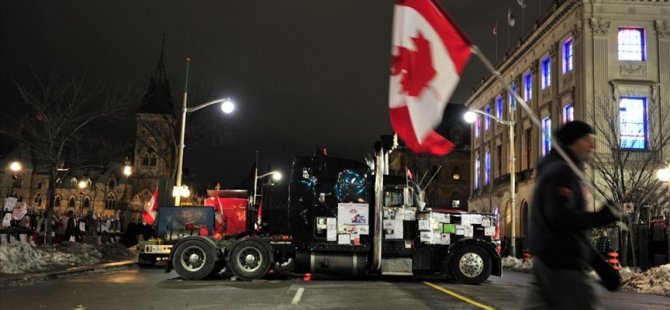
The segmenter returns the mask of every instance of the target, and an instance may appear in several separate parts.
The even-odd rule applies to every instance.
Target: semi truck
[[[479,284],[487,280],[490,275],[502,276],[501,259],[492,240],[496,232],[497,218],[492,214],[441,211],[433,210],[422,201],[416,187],[411,185],[405,177],[385,174],[384,153],[380,145],[376,145],[376,159],[367,164],[347,159],[323,156],[296,157],[293,162],[288,186],[264,187],[259,207],[262,212],[260,229],[251,229],[219,239],[205,236],[190,236],[177,240],[168,258],[166,272],[176,271],[181,278],[196,280],[216,275],[224,268],[239,279],[252,280],[261,278],[270,272],[351,275],[368,275],[373,274],[418,276],[439,274],[467,284]]]

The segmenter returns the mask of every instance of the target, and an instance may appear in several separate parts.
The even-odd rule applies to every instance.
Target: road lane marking
[[[447,289],[438,285],[428,282],[424,281],[423,283],[426,285],[443,292],[453,297],[468,303],[482,309],[487,310],[495,310],[495,308],[485,305],[474,300]]]
[[[292,300],[291,304],[294,305],[298,304],[300,301],[304,291],[304,289],[305,288],[301,287],[297,290],[296,294]]]

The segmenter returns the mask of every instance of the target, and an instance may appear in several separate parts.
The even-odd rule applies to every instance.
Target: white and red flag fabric
[[[151,199],[145,205],[144,210],[142,215],[143,217],[143,222],[148,225],[153,225],[155,222],[156,217],[159,205],[158,204],[158,189],[156,188],[153,192]]]
[[[219,196],[218,192],[218,188],[217,187],[216,195],[214,198],[216,203],[215,210],[215,229],[214,227],[215,232],[222,233],[224,232],[225,225],[224,214],[223,205]]]
[[[414,153],[427,152],[438,156],[446,155],[454,149],[455,145],[434,130],[441,124],[446,104],[458,83],[462,72],[471,54],[469,41],[456,26],[443,9],[435,0],[398,0],[395,5],[392,47],[393,60],[391,69],[389,105],[391,123],[397,134]]]

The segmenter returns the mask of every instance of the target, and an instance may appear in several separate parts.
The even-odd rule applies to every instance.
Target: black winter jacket
[[[531,203],[529,230],[529,248],[531,253],[540,259],[548,267],[560,269],[582,269],[589,265],[595,252],[589,240],[590,228],[605,225],[616,220],[607,207],[596,213],[586,211],[586,203],[581,184],[577,175],[573,172],[565,161],[557,152],[552,150],[538,165],[536,183]],[[568,148],[564,149],[578,167],[583,165]]]

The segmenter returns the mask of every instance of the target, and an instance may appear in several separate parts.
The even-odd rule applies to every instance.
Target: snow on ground
[[[623,288],[637,292],[670,296],[670,263],[652,268],[642,273],[636,273],[631,275],[628,279],[623,282]]]
[[[532,258],[530,259],[525,262],[521,259],[516,258],[512,256],[502,257],[502,264],[503,268],[512,269],[510,270],[525,272],[529,272],[532,267]]]
[[[633,272],[630,268],[626,267],[622,268],[620,272],[622,279],[622,288],[629,291],[633,291],[639,293],[664,295],[670,297],[670,264],[666,264],[661,266],[652,268],[644,272]],[[502,258],[502,264],[503,268],[524,272],[529,272],[532,267],[532,258],[525,262],[520,259],[510,256]],[[590,273],[594,279],[598,281],[598,277],[594,270]]]
[[[14,243],[4,244],[0,245],[0,272],[14,274],[18,273],[35,272],[85,265],[93,265],[108,261],[113,261],[132,258],[133,254],[121,244],[116,244],[96,245],[84,243],[64,242],[58,245],[52,246],[44,246],[36,247],[24,242],[16,242]]]

